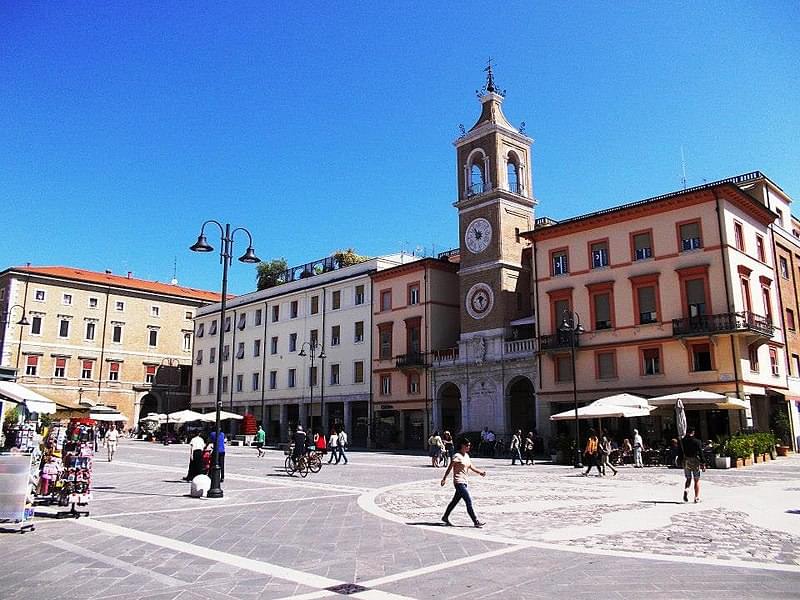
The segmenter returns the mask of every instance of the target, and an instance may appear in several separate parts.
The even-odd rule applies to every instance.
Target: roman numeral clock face
[[[483,318],[492,311],[494,299],[492,288],[488,285],[484,283],[477,283],[470,288],[466,295],[465,304],[465,308],[468,314],[474,319],[478,320]]]
[[[486,249],[491,241],[492,235],[492,227],[488,220],[481,218],[477,218],[468,225],[465,234],[465,243],[468,250],[474,254],[478,254]]]

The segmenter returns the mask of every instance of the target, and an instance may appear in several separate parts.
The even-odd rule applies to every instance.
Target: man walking
[[[348,437],[342,426],[338,431],[338,437],[337,454],[336,465],[343,459],[345,465],[349,462],[345,453],[345,449],[348,443]]]
[[[510,448],[511,455],[512,459],[512,465],[516,464],[515,460],[519,460],[519,464],[522,465],[524,464],[522,458],[520,449],[522,441],[522,431],[518,429],[512,437]]]
[[[212,431],[209,436],[217,451],[219,467],[220,467],[220,482],[224,482],[225,470],[225,454],[226,450],[225,443],[225,435],[223,431],[219,431],[219,438],[217,440],[216,431]],[[211,464],[212,470],[215,465]]]
[[[643,440],[637,429],[633,429],[634,436],[633,443],[634,465],[635,468],[642,468],[643,466],[642,456],[643,446]]]
[[[111,462],[115,453],[117,446],[119,435],[115,425],[112,425],[107,431],[104,438],[107,446],[108,456],[108,461]]]
[[[453,497],[441,519],[446,526],[453,526],[448,517],[462,498],[465,503],[467,512],[476,528],[482,528],[485,524],[478,520],[474,512],[471,497],[468,490],[468,475],[470,470],[484,478],[487,472],[476,469],[473,465],[469,455],[470,443],[468,439],[464,437],[459,440],[458,444],[459,450],[453,457],[441,481],[441,486],[445,485],[449,473],[453,470],[453,479],[455,490]]]
[[[264,448],[263,450],[266,440],[266,435],[261,425],[259,425],[255,438],[255,445],[257,449],[259,459],[265,455]]]
[[[679,449],[679,456],[683,464],[685,479],[685,485],[683,495],[683,501],[688,503],[688,492],[694,478],[694,503],[700,502],[700,483],[701,471],[705,469],[704,458],[701,442],[695,438],[695,433],[694,429],[690,429],[682,440]]]
[[[330,464],[335,460],[338,465],[339,458],[338,460],[338,454],[339,436],[336,428],[332,427],[331,430],[328,443],[330,453],[329,457],[328,464]]]

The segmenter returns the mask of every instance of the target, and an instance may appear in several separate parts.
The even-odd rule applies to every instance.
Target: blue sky
[[[203,3],[177,2],[0,2],[0,202],[4,217],[0,267],[22,264],[67,265],[169,281],[175,260],[181,284],[218,290],[221,272],[216,257],[188,252],[205,218],[249,227],[260,258],[285,257],[290,264],[300,264],[349,246],[370,256],[420,247],[429,253],[458,246],[454,147],[460,122],[469,128],[480,113],[474,90],[482,85],[487,57],[493,57],[497,83],[508,91],[504,112],[515,125],[524,120],[535,142],[533,172],[538,216],[563,218],[680,189],[683,145],[688,186],[761,169],[800,203],[800,2],[508,2],[498,3],[252,2]],[[237,263],[231,270],[231,292],[242,293],[254,289],[254,267]],[[247,241],[239,238],[235,250],[243,253]]]

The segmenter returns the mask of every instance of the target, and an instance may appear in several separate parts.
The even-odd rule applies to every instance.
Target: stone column
[[[348,436],[351,437],[352,435],[352,425],[351,406],[351,402],[348,400],[343,400],[343,410],[344,428]]]
[[[288,427],[288,409],[286,404],[280,404],[279,407],[280,433],[280,438],[279,443],[283,443],[287,441],[289,432]]]

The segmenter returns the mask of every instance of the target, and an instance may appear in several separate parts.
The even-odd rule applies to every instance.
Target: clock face
[[[467,228],[465,234],[465,243],[469,251],[475,254],[482,252],[488,247],[492,237],[492,227],[488,220],[481,218],[477,218],[470,223]]]
[[[484,283],[477,283],[470,288],[466,295],[465,307],[469,315],[475,319],[482,319],[492,310],[494,300],[492,288],[488,285]]]

